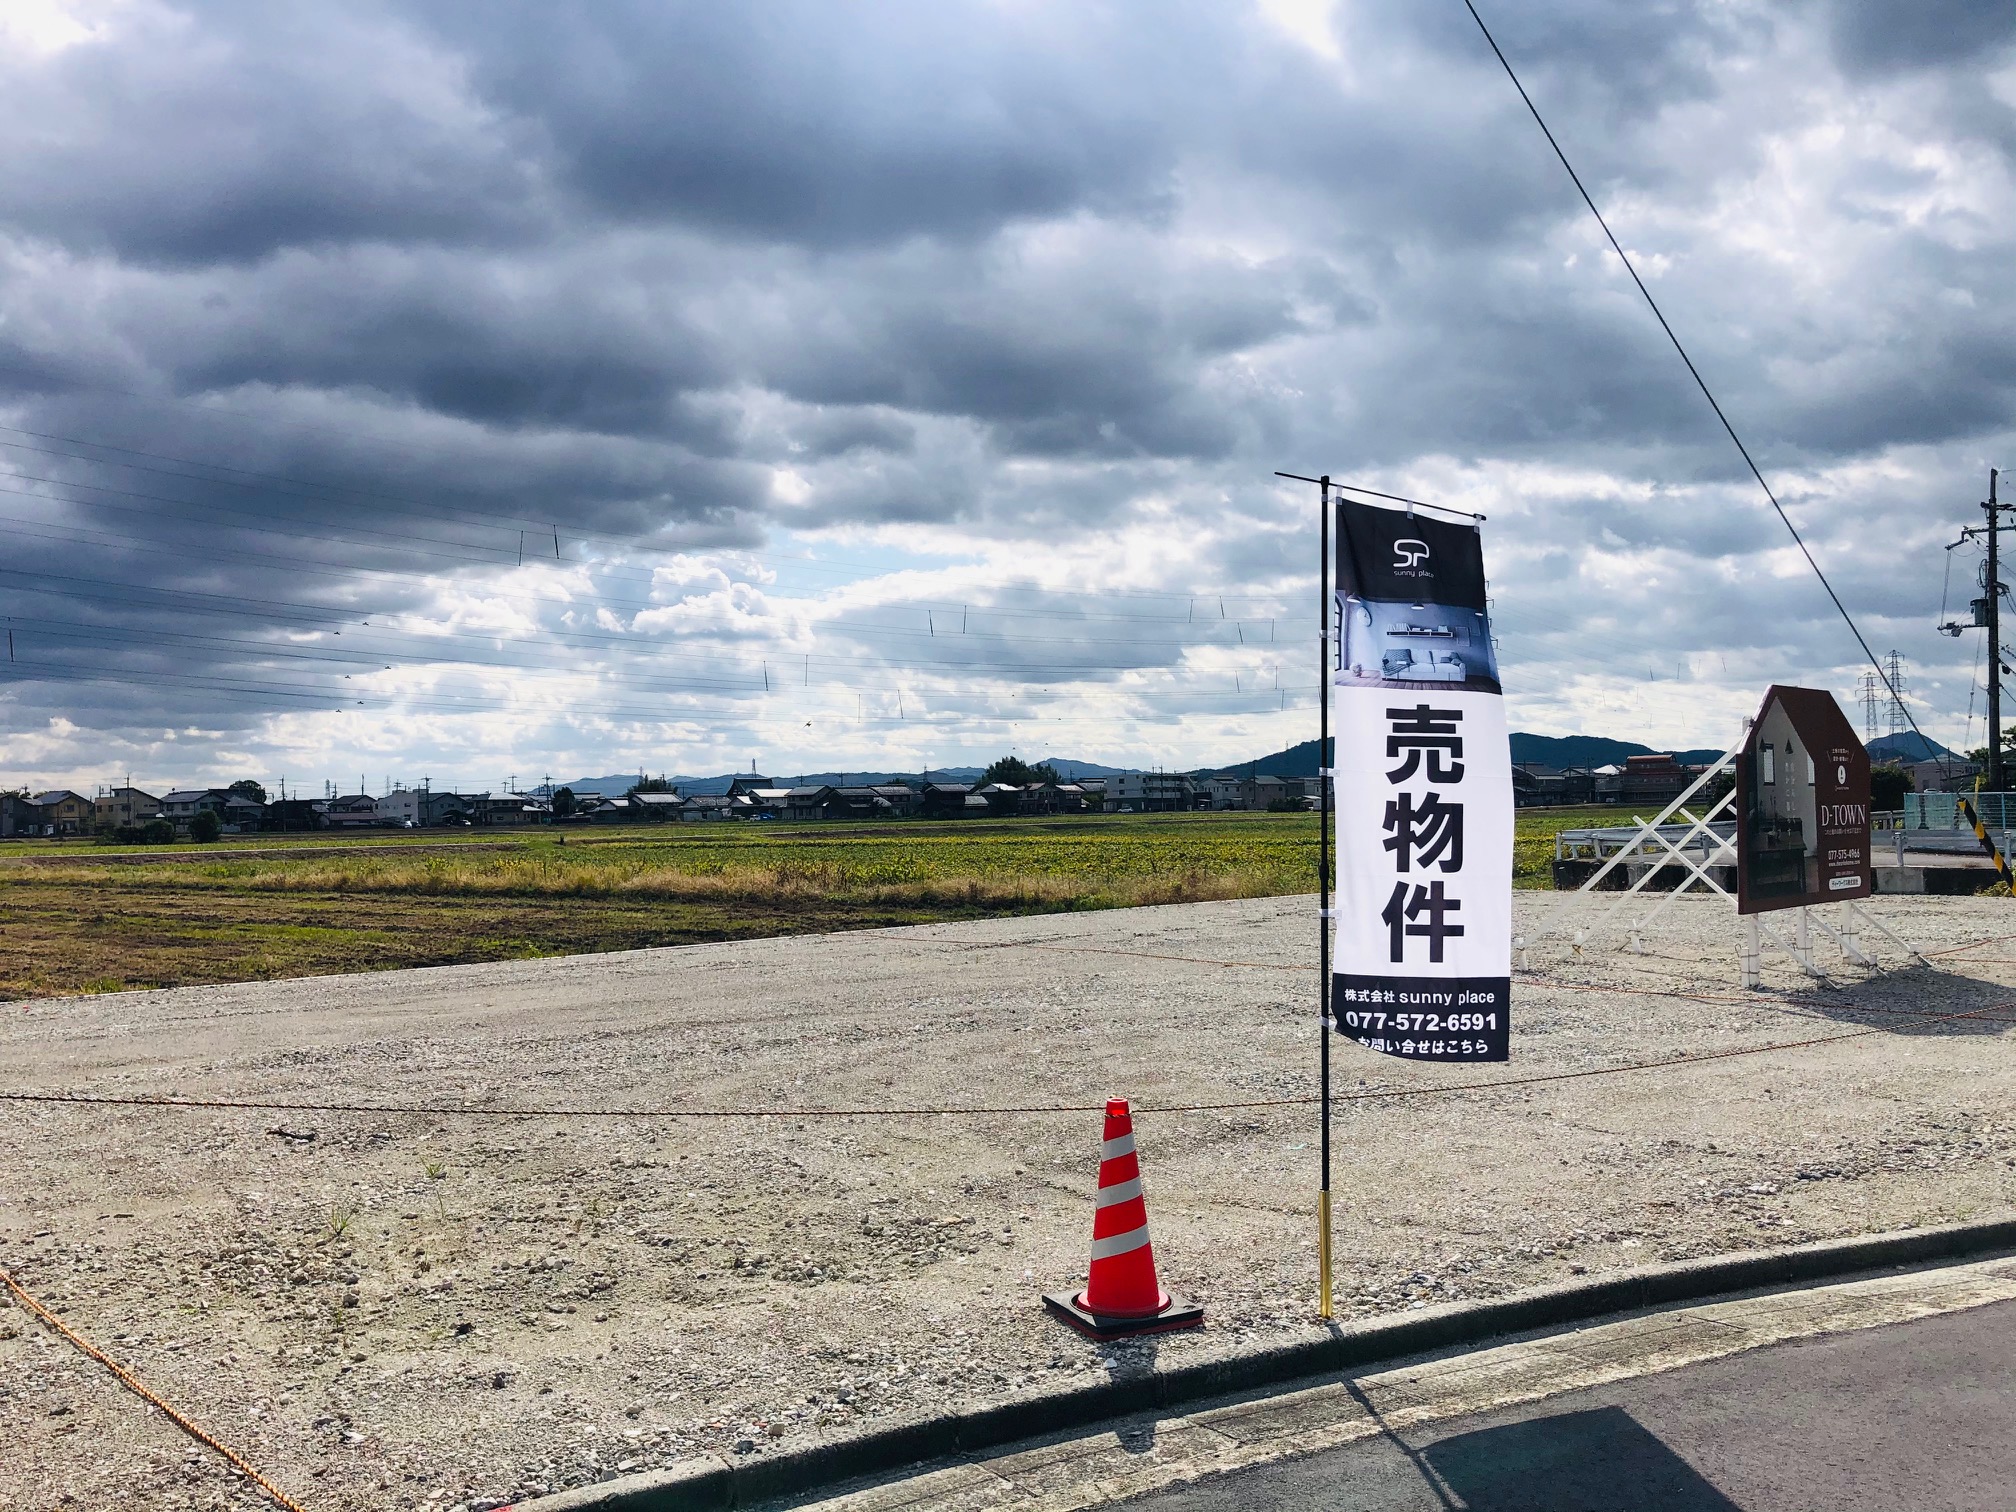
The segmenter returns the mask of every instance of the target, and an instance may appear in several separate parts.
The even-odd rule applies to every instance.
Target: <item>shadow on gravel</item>
[[[1913,967],[1884,972],[1857,982],[1828,985],[1814,983],[1784,995],[1779,1001],[1844,1024],[1891,1030],[1899,1034],[1947,1034],[2000,1035],[2016,1024],[2016,987],[1959,975],[1937,968]],[[1815,949],[1816,964],[1823,970],[1832,962]],[[1949,1018],[1945,1015],[1979,1015]]]

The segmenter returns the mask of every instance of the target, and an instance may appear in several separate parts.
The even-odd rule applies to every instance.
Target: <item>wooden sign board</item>
[[[1749,914],[1865,898],[1872,892],[1870,829],[1870,762],[1862,743],[1830,692],[1775,685],[1768,690],[1737,764],[1738,912]]]

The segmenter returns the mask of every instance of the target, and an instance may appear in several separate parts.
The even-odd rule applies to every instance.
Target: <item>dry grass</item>
[[[35,865],[0,865],[0,900],[13,922],[0,940],[0,996],[23,997],[558,954],[997,915],[1227,899],[1314,890],[1316,837],[1314,816],[1245,814],[870,826],[741,826],[543,833],[430,853],[411,846],[329,856],[308,845],[247,858],[184,853],[145,859],[37,853]]]

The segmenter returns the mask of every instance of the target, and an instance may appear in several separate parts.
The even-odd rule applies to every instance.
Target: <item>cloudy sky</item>
[[[1630,286],[1458,0],[1169,3],[440,4],[11,0],[0,35],[0,604],[11,639],[0,688],[0,785],[262,779],[481,786],[589,773],[951,765],[1014,750],[1136,766],[1234,761],[1314,734],[1315,499],[1278,467],[1482,510],[1513,728],[1719,745],[1772,680],[1856,692],[1857,650]],[[1942,592],[1964,610],[1979,556],[1942,550],[2008,460],[2016,366],[2016,10],[2002,2],[1479,0],[1486,17],[1874,646],[1906,657],[1922,726],[1952,744],[1981,741],[1980,636],[1935,634]]]

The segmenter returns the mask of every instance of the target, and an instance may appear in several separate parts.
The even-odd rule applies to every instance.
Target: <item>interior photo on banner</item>
[[[1477,525],[1352,502],[1337,504],[1334,679],[1337,881],[1331,1009],[1339,1032],[1376,1051],[1422,1061],[1504,1061],[1509,1054],[1513,799],[1507,728],[1487,610],[1481,539]]]

